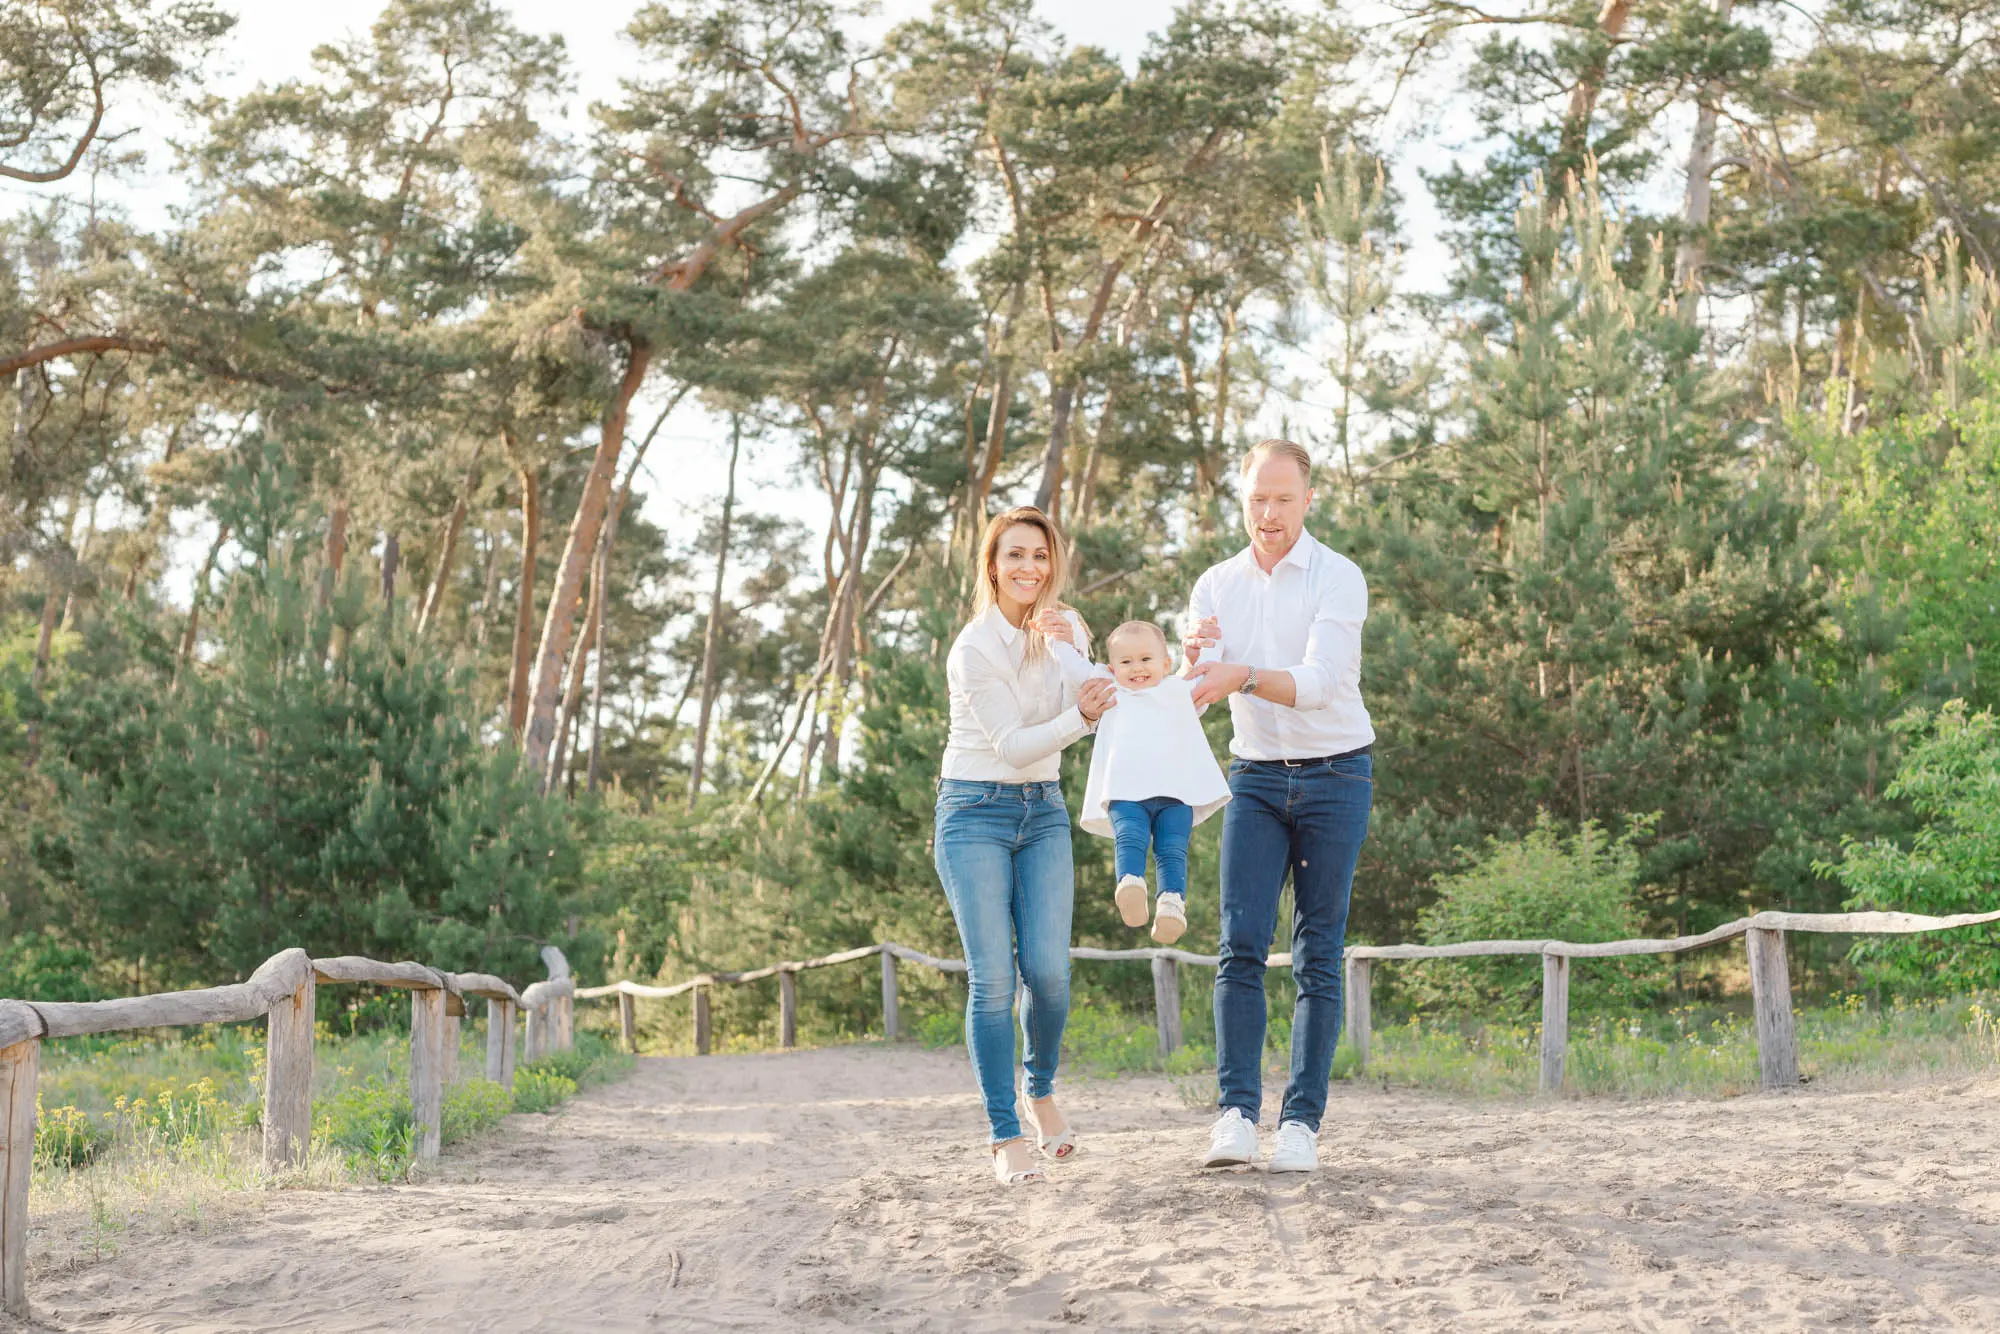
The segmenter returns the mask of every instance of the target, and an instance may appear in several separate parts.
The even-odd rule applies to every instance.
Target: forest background
[[[1021,499],[1058,513],[1077,542],[1076,604],[1098,629],[1135,616],[1176,624],[1194,574],[1238,547],[1233,461],[1268,430],[1307,442],[1321,462],[1313,530],[1360,563],[1372,586],[1363,685],[1378,730],[1376,814],[1355,886],[1354,939],[1699,930],[1758,908],[1988,908],[2000,867],[2000,747],[1991,718],[2000,630],[2000,432],[1994,339],[2000,4],[1990,0],[1314,6],[1166,5],[1136,60],[1064,43],[1026,0],[953,0],[894,24],[812,0],[638,5],[629,21],[635,76],[578,99],[565,49],[486,0],[394,0],[371,29],[313,52],[311,73],[221,98],[204,85],[234,20],[210,0],[24,0],[0,13],[0,168],[18,205],[0,225],[0,993],[58,998],[227,979],[286,945],[531,975],[537,945],[558,941],[587,977],[679,977],[885,940],[957,952],[930,862],[931,791],[945,728],[943,654],[967,610],[969,548],[985,513]],[[1993,933],[1859,951],[1832,937],[1795,942],[1812,983],[1903,992],[1994,983]],[[113,204],[137,115],[173,108],[172,207],[143,225]],[[1110,908],[1108,847],[1078,835],[1079,943],[1130,944]],[[876,1021],[868,988],[809,988],[808,1031],[860,1032]],[[727,423],[722,459],[688,460],[673,413]],[[1089,984],[1108,1005],[1136,1002],[1146,981],[1110,968]],[[791,513],[760,512],[749,472],[788,483]],[[1195,885],[1215,885],[1214,829],[1195,841]],[[1431,997],[1518,1007],[1507,987]],[[1675,973],[1682,997],[1730,981]],[[1074,801],[1087,748],[1064,757]]]

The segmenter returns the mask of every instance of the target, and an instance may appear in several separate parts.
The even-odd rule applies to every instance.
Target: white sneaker
[[[1240,1109],[1231,1107],[1223,1112],[1212,1127],[1210,1145],[1202,1163],[1204,1167],[1230,1166],[1254,1164],[1259,1156],[1255,1126]]]
[[[1148,916],[1148,892],[1146,882],[1142,876],[1126,875],[1120,879],[1116,887],[1114,897],[1124,923],[1127,927],[1140,927],[1146,924]]]
[[[1161,893],[1157,899],[1154,920],[1150,935],[1155,941],[1164,945],[1171,945],[1183,936],[1187,925],[1184,895],[1175,893]]]
[[[1267,1171],[1272,1172],[1308,1172],[1317,1170],[1318,1162],[1317,1133],[1299,1121],[1284,1121],[1278,1129]]]

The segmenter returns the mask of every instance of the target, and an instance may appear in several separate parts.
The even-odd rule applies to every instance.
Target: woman
[[[1069,815],[1058,784],[1060,750],[1086,733],[1112,702],[1112,684],[1099,679],[1071,692],[1034,622],[1041,612],[1059,606],[1067,566],[1066,547],[1055,523],[1032,506],[1004,511],[988,522],[980,545],[975,614],[954,642],[948,661],[950,725],[936,808],[935,862],[959,930],[968,966],[967,1045],[989,1117],[995,1176],[1008,1185],[1044,1180],[1024,1138],[1016,1109],[1012,1008],[1017,970],[1026,987],[1020,1008],[1029,1113],[1042,1152],[1059,1159],[1074,1150],[1073,1137],[1051,1094],[1068,1007],[1069,949],[1074,888]]]

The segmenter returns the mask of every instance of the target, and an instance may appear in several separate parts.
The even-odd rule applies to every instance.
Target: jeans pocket
[[[1370,756],[1362,755],[1328,762],[1327,769],[1330,774],[1343,780],[1372,786],[1372,760]]]
[[[987,804],[991,799],[991,793],[948,793],[940,794],[936,806],[936,813],[938,817],[969,811]]]

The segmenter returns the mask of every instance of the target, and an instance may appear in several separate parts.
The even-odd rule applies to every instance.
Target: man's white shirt
[[[1360,690],[1361,643],[1368,598],[1365,578],[1355,563],[1304,533],[1268,575],[1260,568],[1250,547],[1209,569],[1197,581],[1190,597],[1188,631],[1211,615],[1221,624],[1220,660],[1290,673],[1296,688],[1296,703],[1288,707],[1239,693],[1229,696],[1233,725],[1232,754],[1246,760],[1306,759],[1349,752],[1371,744],[1375,736]]]

